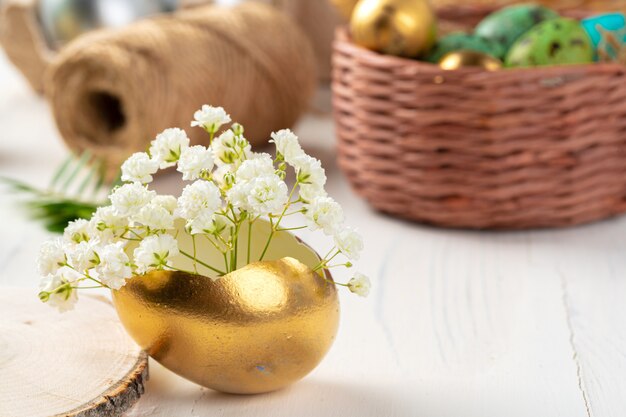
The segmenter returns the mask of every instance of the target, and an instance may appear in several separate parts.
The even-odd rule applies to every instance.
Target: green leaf
[[[100,193],[104,191],[110,191],[112,185],[106,182],[104,165],[101,160],[93,160],[90,152],[85,152],[78,159],[73,156],[68,157],[56,171],[47,189],[40,189],[17,179],[0,177],[0,183],[3,183],[14,191],[29,196],[23,204],[31,218],[42,222],[47,230],[57,233],[62,233],[69,222],[81,218],[89,220],[98,207],[106,205],[106,201],[96,200]],[[62,184],[59,190],[54,191],[58,184]],[[119,175],[116,182],[120,182]],[[80,179],[79,186],[75,186]]]
[[[74,155],[70,154],[57,170],[53,176],[53,177],[48,188],[52,190],[59,181],[64,174],[67,169],[74,159]]]
[[[91,159],[91,153],[87,151],[82,154],[73,170],[66,180],[63,186],[63,190],[67,190],[79,173]]]
[[[18,180],[5,177],[0,177],[0,183],[4,183],[10,187],[15,191],[20,192],[34,193],[38,193],[41,191],[25,183]]]

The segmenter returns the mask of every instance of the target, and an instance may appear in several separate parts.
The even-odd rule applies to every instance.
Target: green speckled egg
[[[501,57],[506,53],[498,43],[474,35],[459,32],[445,36],[438,40],[434,47],[426,58],[427,62],[437,63],[444,56],[451,52],[462,50],[469,50],[484,53],[496,57]]]
[[[541,23],[522,36],[512,47],[507,56],[505,64],[509,67],[526,67],[550,65],[581,64],[593,62],[594,50],[592,42],[580,22],[573,19],[560,18]]]
[[[498,57],[502,59],[509,49],[519,38],[536,25],[544,21],[558,18],[560,16],[555,11],[539,5],[531,4],[523,4],[504,8],[486,17],[475,29],[475,34],[483,38],[488,39],[499,44],[503,50],[502,55]]]

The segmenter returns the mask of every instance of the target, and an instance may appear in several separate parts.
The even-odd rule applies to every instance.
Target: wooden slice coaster
[[[119,416],[136,402],[144,391],[144,383],[148,376],[147,357],[125,332],[111,304],[104,297],[82,296],[74,311],[61,313],[40,302],[34,289],[0,289],[0,416],[21,417],[44,417],[59,416],[86,417]]]

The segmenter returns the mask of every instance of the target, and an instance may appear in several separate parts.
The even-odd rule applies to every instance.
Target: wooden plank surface
[[[342,293],[342,320],[337,341],[324,362],[304,381],[280,392],[254,397],[227,396],[203,389],[166,371],[153,362],[145,395],[128,416],[332,416],[523,417],[622,417],[626,411],[626,217],[570,230],[499,233],[440,230],[399,221],[372,212],[350,189],[334,161],[334,141],[331,115],[317,111],[307,116],[297,128],[308,151],[323,160],[328,169],[329,192],[342,203],[351,222],[365,235],[367,247],[359,268],[373,277],[372,297],[364,300]],[[0,57],[0,173],[43,184],[63,157],[63,149],[44,101],[31,94],[22,78]],[[47,234],[24,218],[11,196],[2,191],[0,195],[0,285],[34,287],[38,281],[33,262],[38,246]],[[326,247],[323,238],[305,233],[301,236],[315,247]],[[167,178],[159,178],[161,188],[176,193],[174,182]]]

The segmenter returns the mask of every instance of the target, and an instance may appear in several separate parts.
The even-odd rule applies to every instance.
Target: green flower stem
[[[247,264],[251,263],[250,262],[251,250],[251,243],[252,231],[253,225],[255,220],[249,220],[248,223],[249,231],[248,229],[247,249]]]
[[[229,267],[228,263],[227,250],[221,248],[218,243],[215,242],[211,239],[210,239],[208,235],[204,235],[207,240],[212,244],[215,249],[222,253],[224,260],[225,266],[225,270],[228,271]]]
[[[130,241],[139,241],[143,240],[143,237],[139,234],[130,228],[127,227],[119,238]],[[125,236],[128,232],[132,233],[135,237],[136,238],[130,238]]]
[[[226,273],[225,272],[215,268],[197,259],[196,259],[191,255],[184,251],[180,250],[179,250],[182,255],[190,259],[195,260],[201,265],[221,275],[225,275]]]
[[[340,286],[345,287],[349,287],[349,285],[344,283],[335,282],[335,281],[324,278],[324,279],[326,282],[334,284]]]
[[[165,267],[170,269],[174,271],[180,272],[192,275],[194,275],[194,273],[194,272],[189,271],[181,269],[168,265],[164,265]],[[196,275],[197,275],[197,271],[195,274]]]
[[[230,267],[228,271],[229,272],[233,271],[236,267],[236,261],[235,257],[236,253],[236,242],[235,227],[230,227],[231,233],[231,242],[230,247],[231,245],[230,254]]]
[[[223,216],[230,221],[230,222],[234,224],[236,223],[235,219],[231,218],[228,214],[224,213],[220,213],[218,214]]]
[[[86,275],[85,276],[86,278],[98,284],[102,287],[106,288],[110,288],[108,286],[104,284],[100,281],[90,276]]]
[[[222,252],[227,252],[232,249],[231,246],[231,244],[226,241],[220,234],[217,234],[216,237],[228,248]]]
[[[204,235],[207,240],[220,252],[224,254],[228,251],[223,249],[217,244],[217,243],[210,239],[208,235]]]
[[[323,259],[313,270],[314,272],[327,267],[328,263],[333,259],[339,254],[342,253],[338,250],[328,259]]]
[[[95,289],[104,288],[101,286],[86,286],[88,287],[82,286],[71,286],[70,288],[78,290],[89,289]]]
[[[239,150],[235,149],[235,153],[238,159],[247,160],[247,157],[243,151],[243,149],[239,148]]]
[[[333,253],[337,248],[336,246],[333,246],[324,256],[322,259],[325,259]]]
[[[300,209],[289,213],[285,213],[282,217],[286,217],[297,214],[302,213],[303,213],[304,209]],[[295,204],[299,202],[299,200],[296,200],[294,201],[288,204]],[[279,217],[279,215],[274,215],[270,214],[270,217]]]
[[[272,229],[262,253],[259,259],[259,262],[263,260],[265,256],[270,244],[273,237],[276,232],[281,221],[287,212],[287,211],[291,204],[291,200],[296,189],[299,184],[299,182],[297,179],[290,193],[288,198],[288,202],[285,206],[280,216],[275,224],[272,222]],[[273,221],[271,216],[270,221]]]
[[[347,262],[347,263],[331,265],[327,265],[326,264],[325,269],[329,269],[341,267],[345,267],[349,268],[353,265],[351,263]]]
[[[229,205],[230,210],[233,216],[233,221],[236,225],[238,223],[238,219],[236,214],[232,205]]]
[[[196,274],[198,273],[197,266],[197,254],[196,237],[195,235],[191,235],[192,238],[193,252],[194,261],[193,262],[194,270]]]
[[[228,218],[233,222],[233,226],[231,226],[230,242],[229,246],[230,250],[230,266],[227,270],[229,273],[237,268],[238,242],[238,235],[241,222],[234,210],[233,206],[229,204],[228,208],[232,215],[232,219]]]
[[[211,239],[210,239],[208,235],[205,235],[206,239],[220,252],[221,252],[224,258],[225,269],[228,271],[229,269],[227,250],[222,249],[218,244]],[[217,237],[220,238],[223,242],[223,239],[218,233]]]
[[[300,226],[300,227],[282,228],[277,229],[277,232],[287,231],[298,230],[304,229],[308,227],[306,226]]]
[[[92,277],[88,274],[77,270],[72,266],[67,263],[65,263],[61,266],[65,266],[69,268],[82,275],[85,278],[80,279],[80,281],[84,281],[82,280],[88,279],[95,282],[100,285],[100,286],[105,288],[109,288],[108,286],[104,284],[100,281]]]
[[[225,269],[228,271],[229,270],[228,257],[226,253],[227,252],[223,252],[224,261],[225,265]]]
[[[234,257],[234,263],[231,267],[231,271],[233,271],[237,269],[238,261],[238,250],[239,236],[240,224],[238,224],[235,229],[234,242],[234,251],[233,249]]]

